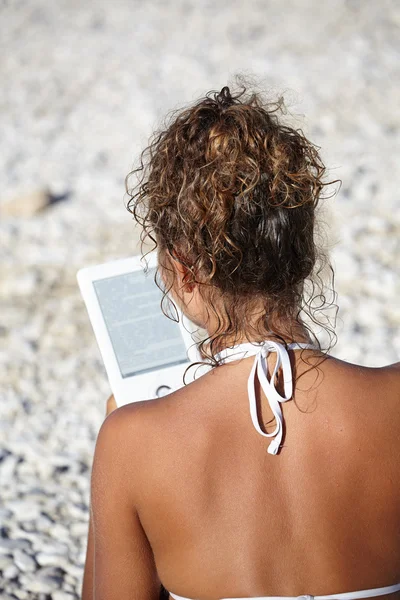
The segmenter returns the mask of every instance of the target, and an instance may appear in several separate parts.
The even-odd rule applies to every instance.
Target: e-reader
[[[175,303],[179,317],[179,322],[172,321],[163,313],[160,305],[163,294],[154,279],[157,267],[157,253],[153,251],[144,257],[134,256],[80,269],[77,273],[77,279],[88,313],[105,367],[111,388],[118,406],[132,402],[150,399],[163,396],[185,385],[183,376],[190,363],[202,361],[197,348],[197,343],[205,332],[194,325],[183,313]],[[185,384],[193,380],[196,368],[191,368],[185,375]]]

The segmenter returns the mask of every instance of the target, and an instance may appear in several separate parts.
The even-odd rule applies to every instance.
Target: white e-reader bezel
[[[146,262],[149,270],[157,266],[157,254],[154,250],[143,258],[139,255],[82,268],[76,274],[78,283],[104,364],[112,392],[114,396],[118,407],[131,402],[146,400],[165,395],[183,386],[183,375],[187,367],[194,362],[201,361],[197,346],[192,337],[192,333],[196,336],[198,329],[182,312],[176,304],[179,314],[179,321],[176,325],[180,331],[187,355],[187,362],[154,369],[150,371],[123,377],[119,365],[94,285],[99,280],[142,270],[144,277],[154,278],[152,272],[145,272]],[[192,381],[196,368],[191,368],[185,378],[185,383]]]

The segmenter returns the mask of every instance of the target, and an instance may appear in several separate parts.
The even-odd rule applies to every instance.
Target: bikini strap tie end
[[[269,445],[267,450],[269,454],[275,455],[277,454],[279,450],[280,443],[276,438],[274,439],[273,439]],[[299,598],[304,598],[304,596],[300,596]],[[312,599],[312,597],[309,598]]]

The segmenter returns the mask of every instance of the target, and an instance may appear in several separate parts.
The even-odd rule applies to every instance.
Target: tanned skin
[[[92,516],[90,511],[88,535],[85,568],[82,589],[82,599],[94,599],[93,590],[93,576],[94,554],[94,541]],[[117,405],[113,394],[106,400],[106,417],[117,408]]]
[[[262,437],[254,428],[250,418],[246,384],[253,357],[222,366],[164,398],[129,404],[116,409],[114,398],[107,399],[107,416],[97,439],[91,482],[91,519],[84,579],[81,600],[159,600],[161,585],[179,595],[203,600],[270,595],[331,594],[386,586],[400,582],[400,363],[378,368],[363,367],[330,357],[312,370],[300,357],[301,352],[289,352],[296,383],[294,399],[281,405],[285,424],[284,443],[276,457],[266,452],[271,438]],[[259,421],[267,433],[275,429],[271,409],[259,389]],[[315,350],[304,351],[311,366],[322,358]],[[271,375],[277,355],[268,356],[268,370]],[[399,593],[379,597],[383,600],[399,598]]]

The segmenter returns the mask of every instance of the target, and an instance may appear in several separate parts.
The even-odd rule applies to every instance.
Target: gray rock
[[[0,538],[0,550],[3,554],[7,554],[11,551],[16,549],[25,550],[29,549],[32,544],[28,539],[24,539],[20,538],[18,539],[4,538]]]
[[[0,523],[7,523],[7,522],[12,516],[12,512],[9,510],[5,508],[1,508],[0,506]]]

